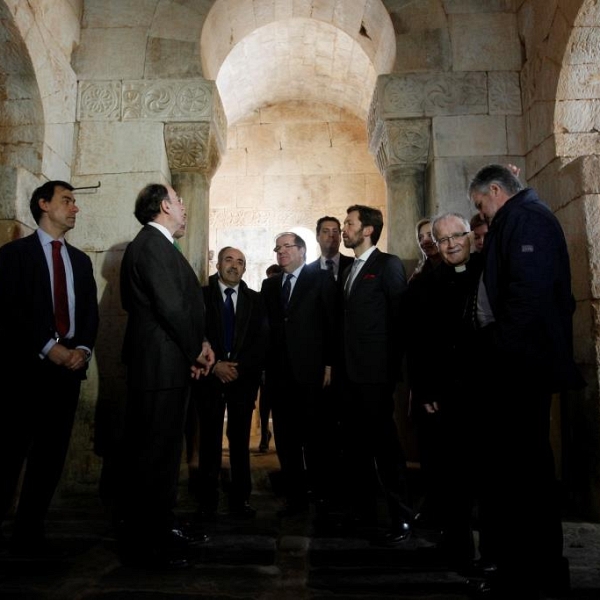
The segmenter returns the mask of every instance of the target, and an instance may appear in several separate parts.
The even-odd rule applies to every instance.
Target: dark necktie
[[[282,297],[284,308],[286,309],[288,308],[291,292],[291,279],[293,278],[293,274],[289,273],[287,276],[282,288]]]
[[[234,290],[230,287],[225,289],[226,298],[224,304],[223,320],[224,322],[224,348],[227,354],[227,358],[228,358],[233,349],[233,344],[235,324],[235,312],[232,297]]]
[[[328,271],[334,278],[335,280],[334,261],[331,259],[326,259],[325,263]]]
[[[70,325],[68,299],[65,266],[61,254],[62,242],[56,240],[51,242],[52,246],[53,271],[54,285],[54,303],[55,325],[56,331],[59,337],[64,337],[69,333]]]
[[[178,251],[182,252],[182,248],[177,239],[174,239],[173,244]]]

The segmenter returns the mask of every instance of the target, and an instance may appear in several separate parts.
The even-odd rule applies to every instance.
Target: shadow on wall
[[[105,506],[111,508],[114,493],[115,477],[115,469],[118,464],[124,425],[126,394],[126,370],[121,361],[121,351],[127,315],[121,307],[120,292],[120,268],[126,244],[120,244],[110,248],[106,253],[101,272],[105,285],[99,304],[100,318],[100,326],[95,351],[95,357],[97,362],[98,392],[93,430],[94,434],[94,453],[102,459],[99,487],[100,497]]]

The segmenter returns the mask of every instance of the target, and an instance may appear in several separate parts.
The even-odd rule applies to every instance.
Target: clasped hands
[[[205,341],[202,345],[202,350],[196,359],[196,363],[191,366],[191,377],[196,380],[203,376],[205,376],[209,374],[215,362],[215,355],[209,343]]]
[[[59,366],[62,366],[71,371],[76,371],[86,367],[87,361],[87,353],[81,348],[70,349],[59,343],[56,343],[48,352],[47,357],[50,361]]]

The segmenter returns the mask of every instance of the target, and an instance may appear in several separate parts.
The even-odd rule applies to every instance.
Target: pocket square
[[[368,273],[363,276],[363,279],[375,279],[376,277],[376,275],[371,273]]]

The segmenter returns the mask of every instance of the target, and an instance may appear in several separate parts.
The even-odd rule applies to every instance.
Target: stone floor
[[[255,519],[237,520],[223,513],[205,527],[212,539],[195,553],[193,566],[185,570],[162,572],[121,566],[115,553],[115,542],[107,514],[96,496],[57,499],[50,512],[47,529],[55,554],[41,559],[12,556],[4,548],[0,553],[0,599],[7,600],[376,600],[392,599],[463,600],[470,598],[465,580],[447,569],[435,556],[436,532],[418,531],[399,548],[383,548],[371,542],[377,530],[358,531],[353,538],[315,529],[312,516],[279,519],[275,514],[280,501],[272,491],[278,464],[272,448],[267,454],[252,453],[254,488],[252,504],[259,510]],[[566,554],[571,561],[572,593],[569,597],[575,600],[600,600],[600,525],[566,519],[564,524],[566,537]],[[182,517],[192,519],[194,507],[187,494],[183,477],[179,509]],[[515,537],[515,544],[526,544],[530,531],[521,531]],[[519,592],[510,597],[519,600]],[[4,533],[11,533],[9,523]]]

